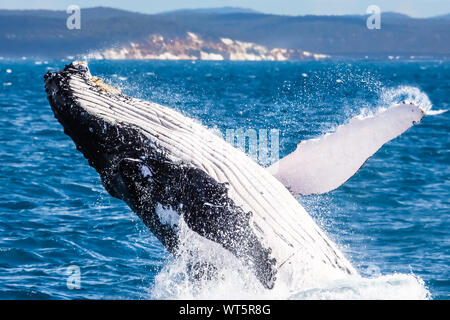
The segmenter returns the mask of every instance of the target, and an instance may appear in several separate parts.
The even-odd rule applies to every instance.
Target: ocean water
[[[317,278],[315,287],[268,291],[261,289],[251,275],[238,272],[231,266],[225,266],[221,280],[194,285],[183,277],[184,261],[172,257],[124,203],[109,196],[103,188],[96,172],[88,164],[54,118],[46,98],[43,82],[45,71],[62,69],[67,61],[1,60],[0,68],[0,299],[147,299],[200,298],[345,299],[429,299],[450,299],[450,137],[450,105],[450,63],[439,61],[360,62],[356,61],[320,62],[230,62],[90,61],[91,72],[102,77],[128,94],[170,106],[214,129],[224,132],[228,129],[274,129],[279,131],[280,157],[292,152],[299,141],[319,136],[331,131],[354,116],[368,114],[393,103],[405,100],[419,104],[428,114],[421,123],[387,144],[364,164],[355,176],[337,190],[321,195],[298,198],[317,222],[339,246],[362,276],[346,281],[326,284]],[[198,244],[200,254],[213,255],[212,250],[198,238],[190,243]]]

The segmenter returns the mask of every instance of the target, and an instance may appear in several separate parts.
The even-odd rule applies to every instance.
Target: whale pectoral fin
[[[411,104],[401,104],[392,106],[376,115],[364,118],[356,117],[351,119],[348,124],[339,126],[335,132],[310,140],[300,142],[296,150],[267,169],[290,190],[293,195],[305,195],[326,193],[337,188],[353,176],[364,163],[370,157],[387,142],[400,135],[414,124],[420,122],[425,113],[418,107]]]

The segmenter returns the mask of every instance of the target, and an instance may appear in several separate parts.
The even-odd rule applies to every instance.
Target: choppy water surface
[[[315,287],[291,291],[285,290],[263,291],[251,276],[226,267],[220,280],[195,287],[183,277],[183,261],[173,259],[126,205],[106,193],[95,170],[90,167],[53,117],[43,86],[43,76],[46,71],[61,69],[67,61],[8,61],[2,60],[0,67],[0,299],[28,298],[59,299],[87,298],[138,299],[165,298],[289,298],[293,299],[390,298],[450,298],[450,239],[449,235],[450,145],[450,112],[435,112],[449,109],[450,83],[450,64],[446,62],[306,62],[302,63],[204,62],[90,62],[91,72],[105,78],[128,94],[168,105],[216,129],[278,129],[280,134],[280,156],[285,155],[294,150],[299,141],[326,133],[351,118],[406,99],[434,112],[404,134],[386,145],[345,185],[329,194],[299,198],[300,202],[345,253],[363,277],[337,283],[322,283],[319,278]],[[77,266],[81,273],[80,289],[68,289],[68,266]],[[211,255],[211,250],[200,245],[200,252]]]

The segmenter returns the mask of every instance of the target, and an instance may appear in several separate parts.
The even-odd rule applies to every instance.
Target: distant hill
[[[187,9],[182,9],[165,12],[161,13],[162,14],[180,14],[178,13],[185,14],[226,14],[247,13],[257,13],[259,12],[252,9],[236,7],[231,7],[227,6],[229,7],[213,8],[209,8]]]
[[[103,7],[81,9],[81,30],[67,30],[66,25],[67,13],[63,11],[37,10],[0,10],[0,56],[9,57],[25,56],[60,57],[114,48],[128,47],[132,43],[144,43],[153,35],[159,35],[166,39],[185,39],[187,32],[192,32],[209,43],[220,43],[222,38],[226,38],[261,45],[267,48],[285,48],[291,50],[300,50],[337,56],[386,56],[390,55],[417,56],[450,56],[450,20],[447,15],[441,17],[418,19],[394,13],[381,14],[381,30],[369,30],[366,26],[366,16],[284,16],[259,13],[248,9],[230,8],[181,10],[150,15]]]
[[[445,19],[450,20],[450,13],[449,14],[441,15],[434,18],[436,19]]]

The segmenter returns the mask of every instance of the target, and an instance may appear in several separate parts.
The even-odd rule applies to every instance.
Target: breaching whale
[[[114,197],[124,200],[169,251],[176,254],[179,242],[178,231],[181,219],[192,231],[220,245],[234,255],[242,264],[250,269],[263,286],[270,289],[280,282],[289,282],[302,277],[302,270],[309,268],[322,268],[326,273],[341,276],[358,274],[354,267],[307,213],[294,196],[328,192],[340,186],[348,179],[384,144],[402,133],[424,117],[421,109],[411,104],[395,105],[376,115],[362,119],[355,118],[332,133],[317,139],[301,142],[295,151],[267,169],[261,167],[240,150],[235,148],[197,122],[168,107],[127,96],[92,76],[86,62],[74,62],[57,72],[48,72],[45,76],[45,85],[48,99],[55,116],[90,164],[99,174],[106,190]]]

